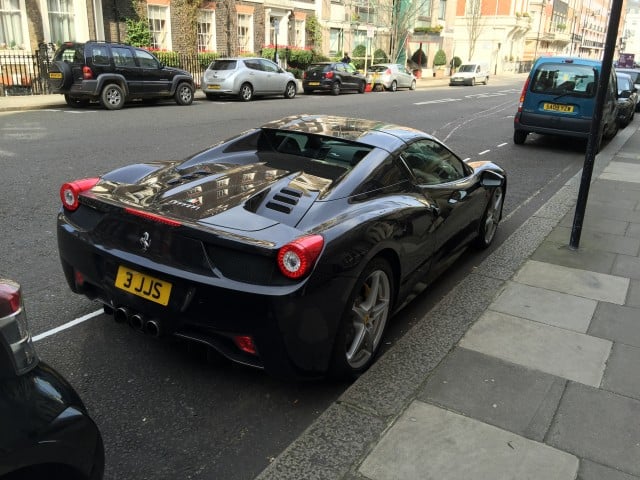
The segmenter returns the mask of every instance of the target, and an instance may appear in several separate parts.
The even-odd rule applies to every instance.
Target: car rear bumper
[[[290,378],[300,378],[324,375],[329,367],[334,339],[342,313],[343,299],[356,280],[348,276],[332,278],[313,287],[309,283],[303,284],[300,289],[279,294],[276,290],[230,281],[228,288],[221,287],[219,277],[216,285],[207,283],[201,276],[197,277],[176,269],[171,273],[154,268],[150,262],[147,269],[138,264],[130,262],[131,256],[121,251],[99,249],[88,242],[86,232],[76,230],[61,214],[58,221],[58,245],[63,270],[68,284],[73,291],[99,301],[112,310],[123,308],[142,317],[144,324],[151,320],[157,322],[161,335],[172,336],[208,345],[235,362],[267,370],[272,375]],[[115,287],[115,275],[120,264],[172,284],[172,297],[166,307],[131,294]],[[253,355],[239,349],[234,339],[238,336],[250,336],[257,347],[257,355]]]
[[[537,134],[564,136],[580,138],[588,138],[591,126],[591,118],[577,118],[567,116],[518,112],[515,117],[514,124],[515,129]]]

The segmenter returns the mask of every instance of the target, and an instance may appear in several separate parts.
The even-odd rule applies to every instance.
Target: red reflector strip
[[[12,281],[5,279],[0,279],[0,319],[13,314],[20,309],[21,299],[21,291],[19,285]]]
[[[164,224],[169,226],[176,227],[183,225],[181,222],[164,217],[156,214],[150,213],[127,207],[125,211],[130,214],[144,218],[148,220]]]
[[[239,349],[245,352],[253,355],[257,355],[257,350],[252,337],[250,336],[235,336],[233,338],[236,345]]]

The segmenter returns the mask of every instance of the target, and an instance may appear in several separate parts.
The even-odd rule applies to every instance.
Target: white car
[[[281,95],[288,99],[295,98],[297,91],[297,82],[293,74],[285,71],[272,61],[262,58],[246,58],[227,58],[214,60],[207,68],[202,77],[201,88],[209,100],[213,100],[221,96],[236,96],[243,101],[249,101],[258,96],[268,96]]]
[[[467,63],[460,65],[459,69],[450,77],[449,86],[458,85],[467,85],[472,86],[478,83],[488,84],[489,76],[489,70],[487,65],[480,63]]]
[[[399,88],[408,88],[415,91],[416,85],[416,77],[401,64],[388,64],[374,64],[368,69],[367,82],[373,85],[373,90],[379,91],[384,89],[391,91],[395,91]]]

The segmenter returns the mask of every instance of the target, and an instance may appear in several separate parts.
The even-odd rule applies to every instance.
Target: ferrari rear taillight
[[[280,270],[287,278],[298,279],[309,273],[318,257],[324,245],[324,240],[322,236],[318,235],[309,235],[311,236],[302,237],[281,247],[278,253],[277,260],[278,266]]]
[[[334,76],[334,72],[332,71],[330,71],[323,74],[324,78],[329,79],[333,78]]]
[[[100,178],[94,177],[96,178],[89,178],[77,180],[63,184],[60,189],[60,196],[65,210],[74,211],[79,207],[79,197],[80,193],[92,189],[98,182]]]
[[[91,68],[85,65],[85,66],[82,67],[83,79],[86,80],[90,80],[94,78],[93,72],[92,72]]]

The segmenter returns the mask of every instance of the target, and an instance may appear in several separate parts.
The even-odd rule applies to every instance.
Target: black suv
[[[338,95],[344,90],[356,90],[360,93],[364,93],[366,86],[366,80],[365,76],[358,72],[352,65],[341,62],[323,62],[319,63],[311,64],[303,74],[303,89],[305,94],[309,94],[315,90],[321,90],[330,91],[334,95]]]
[[[191,105],[194,95],[194,81],[191,74],[182,70],[165,66],[151,53],[143,49],[120,44],[93,41],[84,43],[66,42],[56,52],[49,70],[49,85],[53,93],[63,93],[67,104],[73,107],[80,107],[88,105],[90,101],[99,101],[106,109],[115,110],[122,108],[125,102],[134,99],[152,100],[173,97],[178,105]]]

